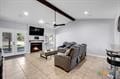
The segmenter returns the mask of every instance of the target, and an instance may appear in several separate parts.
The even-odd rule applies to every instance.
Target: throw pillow
[[[66,50],[65,54],[66,56],[70,53],[71,49],[72,48],[70,48]]]

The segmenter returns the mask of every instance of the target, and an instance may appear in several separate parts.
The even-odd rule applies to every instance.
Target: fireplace
[[[42,50],[42,43],[31,43],[31,52],[37,52]]]

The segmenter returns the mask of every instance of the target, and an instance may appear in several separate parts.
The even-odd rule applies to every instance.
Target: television
[[[118,22],[118,32],[120,32],[120,17],[119,15]]]
[[[29,35],[42,36],[44,36],[44,28],[40,28],[31,26],[29,28]]]

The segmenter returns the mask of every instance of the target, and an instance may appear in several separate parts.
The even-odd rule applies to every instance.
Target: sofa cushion
[[[68,48],[70,48],[72,44],[71,43],[67,43],[66,46]]]
[[[72,45],[78,44],[75,42],[71,42]]]

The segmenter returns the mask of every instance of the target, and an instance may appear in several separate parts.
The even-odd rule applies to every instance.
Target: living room
[[[120,69],[119,71],[120,64],[120,60],[119,62],[120,56],[119,54],[120,50],[120,0],[90,0],[92,1],[86,0],[25,0],[21,1],[17,0],[0,0],[0,65],[0,74],[1,79],[62,79],[60,78],[69,79],[90,79],[88,78],[97,79],[120,79]]]

